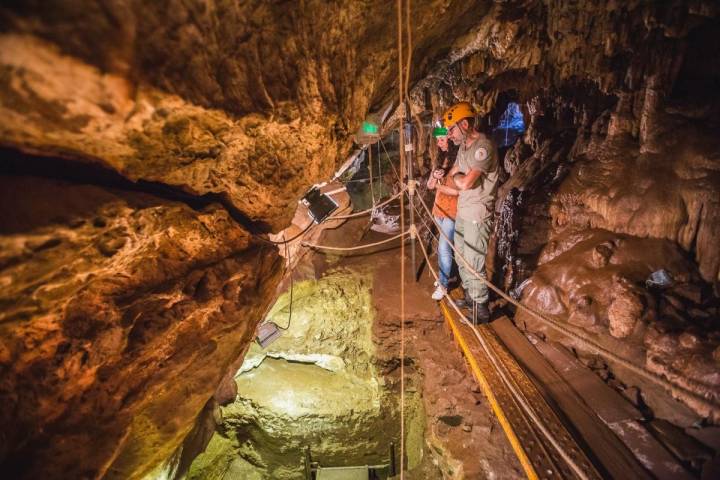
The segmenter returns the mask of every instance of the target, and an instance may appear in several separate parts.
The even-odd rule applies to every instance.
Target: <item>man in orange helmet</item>
[[[472,268],[485,278],[485,261],[492,225],[495,199],[498,185],[499,171],[497,148],[490,138],[475,129],[476,111],[469,102],[461,102],[449,108],[443,116],[444,125],[448,130],[448,136],[459,148],[455,163],[448,174],[459,191],[454,242],[458,254],[462,255]],[[471,309],[473,322],[482,323],[489,321],[490,314],[488,308],[488,290],[486,284],[472,273],[461,259],[456,259],[465,292],[465,299],[457,303]]]

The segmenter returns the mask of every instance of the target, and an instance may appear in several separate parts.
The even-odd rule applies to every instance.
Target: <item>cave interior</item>
[[[626,428],[602,418],[619,439],[629,424],[643,433],[623,440],[648,478],[718,478],[720,471],[720,9],[714,0],[400,0],[396,1],[7,0],[0,9],[0,477],[23,479],[333,479],[330,467],[361,470],[357,478],[523,478],[526,473],[431,299],[435,251],[420,214],[396,199],[374,214],[314,223],[300,201],[314,185],[332,194],[336,216],[364,211],[402,191],[403,170],[418,180],[417,196],[434,201],[424,184],[441,157],[431,132],[450,105],[469,101],[477,112],[477,127],[497,144],[500,179],[486,261],[487,277],[513,300],[491,294],[491,318],[522,333],[550,363],[558,357],[627,405]],[[411,220],[418,221],[419,238],[350,254],[310,246],[353,247],[387,240]],[[623,358],[620,365],[536,318],[528,308]],[[272,342],[255,342],[259,324],[273,324]],[[670,390],[633,373],[639,369],[675,387]],[[648,461],[642,447],[660,453]]]

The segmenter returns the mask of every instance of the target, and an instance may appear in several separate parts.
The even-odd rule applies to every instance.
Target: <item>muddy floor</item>
[[[472,377],[459,350],[456,346],[437,305],[430,297],[433,289],[433,280],[426,266],[420,270],[421,252],[417,252],[416,269],[411,266],[411,249],[406,247],[405,323],[405,357],[406,393],[420,391],[426,415],[423,458],[419,466],[408,472],[406,478],[496,478],[501,479],[524,478],[521,467],[487,401]],[[372,299],[375,310],[374,338],[378,347],[378,355],[388,381],[396,383],[399,394],[400,364],[400,270],[401,258],[399,247],[377,253],[332,259],[337,261],[336,265],[373,275]],[[321,268],[329,260],[321,254],[314,254],[311,263]],[[370,231],[363,238],[362,243],[369,243],[382,237]]]

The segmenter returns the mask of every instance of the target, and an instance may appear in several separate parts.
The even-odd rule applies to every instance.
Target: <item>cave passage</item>
[[[104,2],[49,0],[2,3],[0,17],[0,477],[17,479],[178,480],[323,480],[342,475],[389,479],[642,478],[707,479],[720,477],[720,62],[720,6],[713,0],[584,1],[400,0],[269,2],[205,1]],[[328,218],[315,223],[302,199],[311,190],[336,207]]]

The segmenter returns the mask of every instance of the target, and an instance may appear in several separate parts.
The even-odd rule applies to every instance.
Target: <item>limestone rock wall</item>
[[[2,371],[2,424],[6,426],[0,445],[6,475],[52,478],[88,478],[105,474],[107,478],[125,478],[166,458],[192,427],[194,419],[218,385],[230,362],[242,353],[267,302],[280,266],[275,251],[254,243],[223,209],[212,207],[201,211],[141,193],[131,193],[31,177],[2,177],[2,297],[0,367]]]
[[[278,279],[277,253],[251,240],[249,231],[283,230],[292,218],[299,195],[313,183],[327,179],[350,148],[350,137],[368,111],[376,111],[393,99],[397,67],[394,2],[252,1],[6,1],[0,9],[0,136],[3,194],[0,245],[0,370],[0,395],[9,407],[0,414],[0,461],[20,477],[137,478],[162,462],[178,445],[231,366],[242,355]],[[530,128],[512,157],[510,185],[525,191],[514,261],[519,259],[514,287],[543,263],[560,262],[571,235],[587,240],[595,229],[666,242],[695,261],[678,269],[718,289],[718,141],[717,62],[719,38],[717,3],[709,0],[567,2],[558,0],[488,1],[420,0],[412,2],[412,108],[426,119],[456,100],[470,100],[495,120],[509,99],[520,102]],[[206,206],[198,208],[126,186],[119,189],[94,181],[72,182],[42,178],[52,175],[28,164],[9,176],[4,168],[6,151],[46,156],[78,165],[98,165],[128,180],[181,191]],[[634,296],[623,305],[598,313],[595,325],[632,341],[626,311],[645,319]],[[573,306],[568,285],[549,310],[567,313]],[[618,282],[618,292],[634,291],[639,274]],[[702,298],[697,306],[717,321]],[[702,314],[673,325],[685,328]]]
[[[174,0],[154,2],[124,1],[5,2],[0,9],[0,138],[3,191],[0,275],[2,282],[0,360],[3,409],[0,420],[0,464],[20,478],[138,478],[167,459],[191,430],[193,422],[221,383],[223,401],[234,396],[234,384],[227,379],[227,372],[236,368],[278,280],[277,250],[251,240],[249,232],[278,231],[288,226],[301,194],[314,183],[327,179],[351,147],[350,135],[373,105],[382,101],[393,86],[396,65],[394,4],[387,2],[253,2]],[[414,3],[414,41],[422,57],[435,55],[473,22],[472,3],[431,0]],[[96,165],[138,184],[109,185],[93,174]],[[67,166],[89,172],[79,181],[69,182],[62,170]],[[187,206],[162,194],[184,192]],[[6,162],[19,151],[31,156],[22,161]],[[438,36],[451,26],[459,31],[439,41]],[[30,162],[32,155],[43,156],[45,163]],[[490,2],[480,2],[479,17]],[[46,167],[56,158],[58,168]]]
[[[390,91],[397,72],[393,3],[381,2],[328,4],[324,2],[229,2],[169,1],[152,3],[129,1],[92,3],[93,2],[21,2],[0,12],[2,86],[0,96],[0,141],[4,145],[30,152],[78,158],[102,163],[130,178],[163,182],[197,194],[215,193],[224,196],[251,220],[266,224],[276,231],[285,227],[295,209],[295,200],[309,185],[326,179],[351,146],[349,138],[369,109]],[[470,25],[467,14],[479,5],[430,0],[414,4],[413,24],[417,58],[432,56]],[[460,30],[444,40],[434,40],[448,27]],[[438,13],[445,16],[444,24],[435,23]]]

